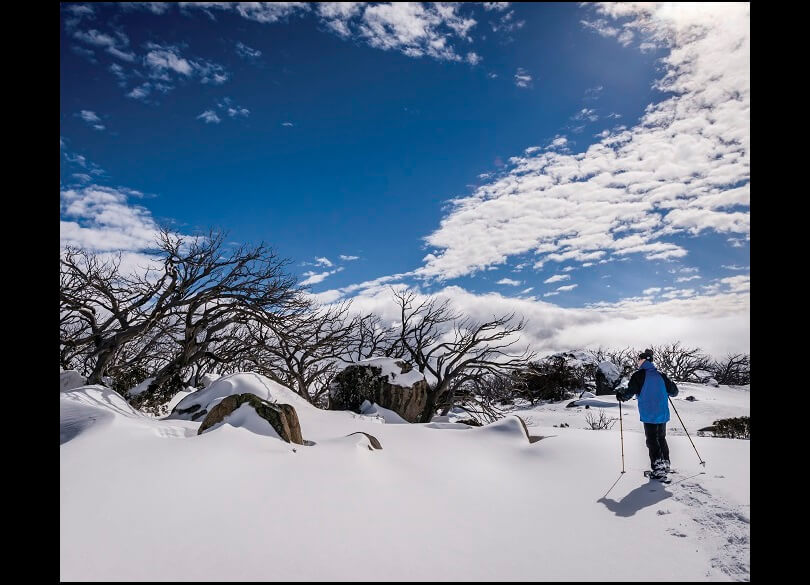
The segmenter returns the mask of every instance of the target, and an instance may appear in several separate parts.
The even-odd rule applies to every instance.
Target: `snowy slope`
[[[675,432],[669,440],[673,463],[680,473],[668,487],[641,477],[649,462],[633,401],[623,404],[626,475],[622,475],[619,430],[584,430],[585,408],[564,408],[567,401],[524,411],[531,433],[545,438],[529,445],[517,419],[511,416],[487,427],[473,428],[450,423],[384,424],[379,413],[328,412],[295,402],[304,438],[316,444],[302,447],[227,424],[197,437],[199,422],[151,419],[133,411],[111,390],[88,386],[61,393],[63,429],[79,429],[60,446],[60,575],[62,580],[732,580],[749,579],[749,441],[692,436],[707,465],[704,473],[687,438]],[[675,403],[688,427],[716,418],[748,413],[748,390],[685,385]],[[226,382],[234,393],[268,388],[267,380],[255,374],[234,374],[210,385]],[[358,430],[373,434],[384,449],[370,451],[364,435],[345,436]],[[692,403],[679,400],[691,393],[700,400]],[[571,428],[553,428],[564,419]]]

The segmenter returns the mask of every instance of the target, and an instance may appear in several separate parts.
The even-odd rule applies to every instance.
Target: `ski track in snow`
[[[750,519],[740,510],[741,506],[734,506],[712,495],[706,488],[694,481],[681,483],[681,489],[674,490],[673,499],[686,505],[688,512],[697,526],[697,540],[710,542],[717,547],[717,555],[711,559],[711,567],[720,571],[734,581],[750,581]],[[667,531],[678,538],[688,536],[682,530],[671,528]],[[707,577],[711,577],[711,572],[707,572]]]

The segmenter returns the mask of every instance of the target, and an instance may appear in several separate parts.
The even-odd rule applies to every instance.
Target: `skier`
[[[667,376],[656,369],[652,362],[653,352],[648,349],[638,355],[638,369],[631,377],[626,389],[617,388],[616,397],[621,402],[630,400],[634,395],[638,395],[638,407],[640,418],[643,423],[651,462],[651,470],[649,477],[665,481],[670,470],[669,451],[666,439],[666,423],[670,418],[668,396],[677,396],[678,388]]]

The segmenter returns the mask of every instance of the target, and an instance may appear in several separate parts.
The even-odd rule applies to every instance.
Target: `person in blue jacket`
[[[616,396],[619,401],[627,401],[637,394],[640,419],[643,423],[651,462],[652,478],[663,478],[670,470],[669,451],[666,439],[666,424],[670,418],[668,396],[677,396],[678,388],[667,376],[656,369],[652,361],[653,353],[648,349],[638,355],[639,369],[632,375],[626,389],[617,389]]]

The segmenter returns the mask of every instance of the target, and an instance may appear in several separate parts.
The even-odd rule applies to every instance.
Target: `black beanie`
[[[638,355],[638,359],[645,359],[652,360],[653,355],[652,350],[648,349],[647,349]]]

